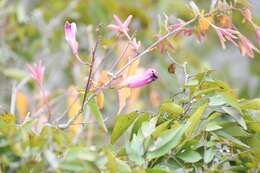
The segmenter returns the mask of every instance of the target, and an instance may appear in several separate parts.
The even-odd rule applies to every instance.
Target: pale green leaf
[[[130,126],[135,120],[137,118],[138,114],[137,112],[132,112],[132,113],[125,115],[120,115],[116,117],[116,121],[112,132],[111,138],[111,142],[112,144],[116,142],[119,137],[123,135]]]

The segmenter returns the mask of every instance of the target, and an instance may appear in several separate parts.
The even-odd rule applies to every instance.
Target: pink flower
[[[128,77],[125,81],[126,85],[130,88],[137,88],[145,86],[156,80],[158,77],[158,72],[154,69],[148,69],[148,70],[143,73],[144,74],[139,74],[132,76]]]
[[[31,65],[29,64],[28,63],[27,67],[29,70],[33,79],[41,86],[43,85],[44,76],[45,68],[42,64],[41,60],[38,64]]]
[[[241,35],[240,36],[240,41],[239,45],[240,51],[242,55],[243,56],[247,55],[248,56],[251,58],[255,57],[254,56],[254,51],[260,52],[259,51],[245,36]]]
[[[108,25],[108,29],[109,28],[112,30],[116,32],[121,33],[128,35],[127,33],[129,30],[129,28],[128,27],[131,21],[133,16],[131,15],[130,14],[126,20],[123,23],[117,15],[113,15],[114,19],[116,24],[112,24]]]
[[[69,45],[72,50],[73,54],[76,55],[78,54],[78,42],[76,40],[76,36],[77,28],[75,23],[69,23],[67,20],[65,23],[64,30],[65,34],[65,38]]]
[[[134,50],[134,51],[138,51],[141,46],[141,42],[140,41],[136,41],[136,38],[134,38],[130,43],[132,46]]]
[[[256,39],[258,44],[260,45],[260,27],[256,27]]]
[[[178,36],[182,34],[185,36],[191,36],[193,32],[193,29],[183,27],[183,26],[185,23],[186,22],[180,19],[179,18],[176,24],[171,24],[167,26],[167,28],[170,32],[171,31],[179,29],[181,30],[177,31],[175,35]]]
[[[232,43],[236,46],[238,46],[236,42],[235,43],[235,39],[237,39],[236,33],[237,35],[238,33],[239,32],[233,29],[229,29],[217,28],[216,31],[220,40],[221,44],[224,50],[226,48],[225,44],[226,40],[230,41]]]

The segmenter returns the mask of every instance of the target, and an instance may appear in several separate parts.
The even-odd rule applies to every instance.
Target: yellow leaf
[[[16,108],[18,112],[19,117],[19,121],[22,122],[23,122],[28,111],[28,101],[27,97],[22,91],[18,91],[16,94]]]
[[[103,92],[100,92],[97,96],[97,103],[98,107],[100,110],[103,109],[104,105],[104,96]]]
[[[130,89],[128,88],[123,88],[118,90],[119,102],[119,107],[118,114],[120,114],[123,109],[126,105],[126,102],[128,98],[130,95]]]
[[[100,76],[98,81],[98,85],[101,86],[106,83],[109,79],[109,77],[107,71],[103,70],[100,72]]]
[[[73,86],[71,86],[68,91],[69,94],[67,100],[67,104],[69,108],[70,106],[70,110],[68,112],[69,117],[72,118],[75,116],[80,109],[81,108],[81,104],[79,99],[77,99],[78,95],[77,89]],[[74,133],[76,133],[79,127],[81,126],[78,124],[82,122],[82,117],[81,115],[73,122],[77,125],[74,125],[74,124],[70,126],[70,130]]]
[[[208,105],[208,103],[206,103],[204,104],[199,107],[198,108],[190,117],[188,120],[188,121],[190,124],[186,131],[186,134],[187,138],[191,136],[192,134],[197,128],[201,120],[201,118],[206,109]]]

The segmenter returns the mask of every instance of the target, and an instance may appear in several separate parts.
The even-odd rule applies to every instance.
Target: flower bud
[[[76,55],[78,54],[78,42],[76,40],[76,36],[77,28],[75,23],[69,23],[67,20],[64,27],[65,37],[65,38],[69,45],[72,50],[73,54]]]
[[[128,77],[125,81],[126,85],[130,88],[137,88],[145,86],[156,80],[158,77],[158,72],[154,69],[149,69],[142,74],[140,74],[133,76]]]

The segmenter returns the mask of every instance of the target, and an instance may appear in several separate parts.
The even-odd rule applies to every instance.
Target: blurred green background
[[[71,52],[65,40],[64,35],[63,27],[66,20],[77,22],[78,30],[77,38],[80,45],[80,52],[81,56],[88,60],[90,51],[95,39],[95,27],[100,24],[102,28],[102,43],[99,48],[98,53],[98,57],[103,57],[106,47],[111,47],[115,41],[114,36],[106,27],[109,23],[113,23],[113,13],[124,19],[131,14],[135,17],[131,24],[131,31],[136,31],[136,37],[142,42],[143,48],[155,41],[155,36],[159,30],[160,17],[163,20],[163,15],[167,14],[172,22],[176,21],[176,17],[184,19],[189,19],[190,15],[187,3],[189,1],[181,0],[54,0],[0,0],[0,105],[8,110],[12,91],[12,85],[20,80],[27,75],[26,64],[43,60],[46,67],[46,73],[45,86],[50,93],[60,95],[71,85],[75,85],[82,88],[83,86],[83,80],[87,75],[86,70],[73,65]],[[195,73],[206,67],[216,70],[215,75],[217,78],[222,79],[232,86],[242,98],[253,98],[260,96],[260,55],[256,54],[253,60],[241,56],[238,49],[229,44],[227,50],[222,50],[218,39],[214,31],[210,31],[207,40],[202,44],[198,44],[195,37],[174,40],[173,43],[177,50],[176,52],[169,51],[170,56],[180,63],[187,61],[190,73]],[[171,61],[168,54],[161,55],[158,51],[153,51],[141,60],[141,67],[147,68],[150,67],[156,68],[159,72],[160,76],[159,80],[148,87],[141,89],[141,94],[139,98],[135,103],[134,109],[154,109],[157,103],[152,103],[154,99],[161,101],[165,100],[179,91],[179,87],[183,80],[183,74],[182,69],[178,68],[176,74],[169,74],[167,68]],[[234,14],[234,22],[240,31],[249,37],[255,44],[255,35],[252,27],[242,23],[241,16]],[[115,92],[109,92],[105,94],[106,101],[104,111],[116,113],[117,109],[115,105],[117,98]],[[251,1],[254,14],[254,21],[260,25],[260,2],[257,0]],[[21,89],[32,99],[35,88],[30,84]],[[201,8],[207,11],[210,5],[210,1],[206,0],[196,1]],[[65,106],[64,99],[60,99],[56,111],[61,112]],[[114,58],[115,52],[105,60],[109,62]],[[110,68],[104,64],[103,69]]]

